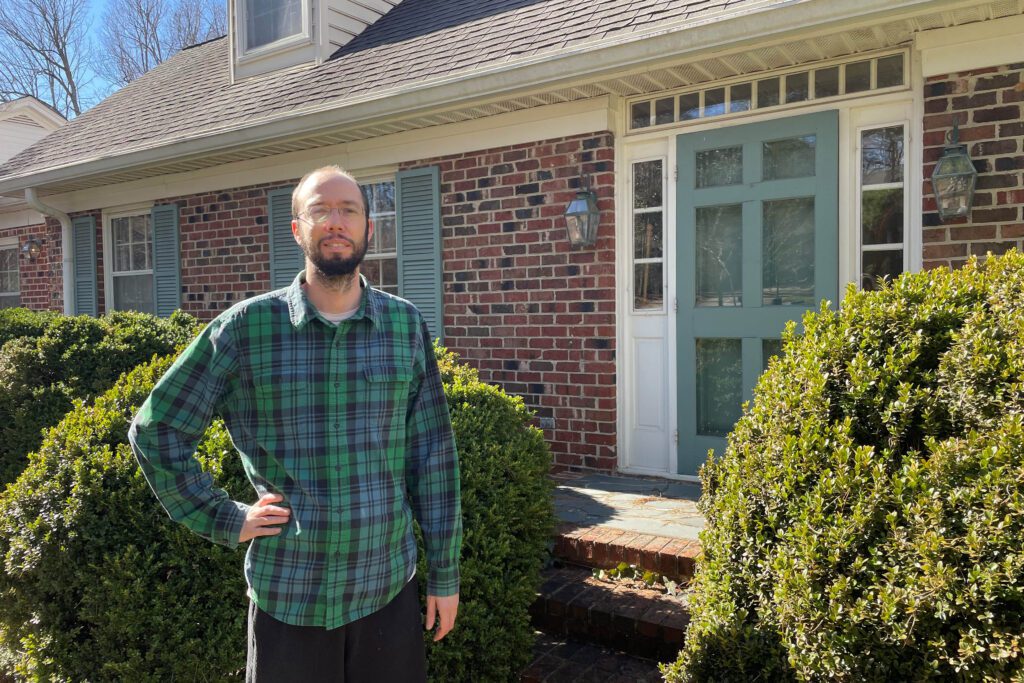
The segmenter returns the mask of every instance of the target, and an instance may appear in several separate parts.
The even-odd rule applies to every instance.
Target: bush
[[[23,308],[0,309],[0,346],[12,339],[20,337],[36,337],[41,336],[46,328],[60,314],[50,311],[34,311]]]
[[[149,490],[125,439],[130,418],[171,362],[165,358],[132,371],[92,405],[79,404],[46,438],[20,478],[0,497],[0,505],[7,513],[0,522],[0,548],[6,561],[0,579],[0,653],[21,678],[52,681],[192,681],[233,679],[244,668],[246,603],[242,565],[244,549],[232,551],[208,542],[170,521]],[[553,524],[547,469],[549,457],[539,431],[529,426],[522,402],[476,380],[474,372],[458,365],[454,357],[439,350],[461,458],[464,529],[461,602],[456,630],[427,650],[433,679],[441,681],[512,681],[528,661],[532,636],[527,611],[539,582],[539,573]],[[203,464],[236,500],[256,498],[223,426],[217,423],[208,432],[199,448]]]
[[[26,454],[40,445],[42,429],[56,424],[71,408],[75,399],[90,399],[108,389],[120,375],[157,355],[165,355],[192,338],[198,330],[196,319],[179,311],[166,320],[132,312],[113,312],[101,318],[31,313],[22,309],[11,309],[16,312],[0,319],[1,338],[10,337],[0,350],[0,485],[13,481],[24,468]]]
[[[710,459],[702,471],[706,525],[687,641],[678,661],[664,670],[667,681],[916,680],[1006,681],[1024,679],[1024,330],[1024,256],[1014,253],[952,272],[943,270],[907,275],[874,294],[849,290],[840,310],[806,315],[802,338],[787,330],[784,355],[771,363],[720,459]]]

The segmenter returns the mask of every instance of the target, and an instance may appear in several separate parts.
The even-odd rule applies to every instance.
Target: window
[[[20,307],[20,283],[19,250],[18,244],[15,240],[0,242],[0,308]]]
[[[664,298],[664,250],[663,246],[664,226],[664,182],[663,159],[649,160],[632,164],[633,200],[633,244],[634,298],[633,307],[635,311],[662,311]]]
[[[131,310],[155,314],[153,274],[153,242],[150,215],[146,213],[136,215],[111,217],[109,238],[111,247],[111,308],[115,310]]]
[[[242,0],[244,11],[245,38],[244,43],[246,53],[290,37],[303,34],[303,0]]]
[[[375,288],[398,296],[397,240],[395,194],[395,185],[393,180],[380,182],[363,184],[364,191],[371,218],[374,224],[374,234],[370,241],[365,259],[359,270]]]
[[[904,189],[905,167],[905,124],[861,129],[859,136],[860,156],[858,223],[860,247],[859,254],[860,287],[866,290],[875,289],[879,278],[894,278],[905,270],[905,251],[906,199]]]

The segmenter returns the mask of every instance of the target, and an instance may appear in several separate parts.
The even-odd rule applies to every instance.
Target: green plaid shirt
[[[462,529],[457,456],[446,402],[428,331],[419,312],[408,302],[371,288],[364,281],[360,307],[354,316],[334,327],[322,318],[304,295],[302,272],[289,287],[241,302],[216,318],[182,354],[156,386],[133,420],[128,436],[146,478],[170,517],[216,543],[236,547],[249,504],[231,500],[193,458],[197,444],[215,415],[222,416],[258,497],[268,492],[282,495],[292,517],[280,535],[252,539],[244,564],[250,598],[263,610],[285,623],[335,628],[377,611],[393,599],[415,571],[416,551],[412,520],[415,516],[424,533],[429,571],[428,592],[439,597],[458,593]]]

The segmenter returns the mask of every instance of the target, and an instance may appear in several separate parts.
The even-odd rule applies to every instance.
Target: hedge
[[[7,513],[0,522],[0,547],[5,561],[0,578],[0,650],[8,669],[29,680],[66,681],[236,680],[244,669],[246,601],[242,571],[244,549],[230,550],[211,544],[170,521],[149,490],[125,439],[129,419],[171,361],[167,357],[133,370],[91,405],[79,404],[47,437],[23,474],[0,498],[0,505]],[[527,610],[534,597],[554,520],[548,479],[549,454],[521,401],[482,383],[450,354],[438,350],[460,455],[464,519],[461,602],[455,630],[437,645],[426,637],[431,678],[440,681],[513,681],[528,662],[532,637]],[[238,500],[256,498],[222,425],[214,424],[200,445],[203,466]]]
[[[788,328],[782,357],[773,361],[729,439],[725,453],[702,468],[704,529],[688,636],[678,661],[663,669],[667,681],[991,681],[1024,680],[1024,310],[1024,256],[1012,253],[958,270],[907,274],[874,293],[849,291],[839,311],[826,308],[805,317],[803,336]]]

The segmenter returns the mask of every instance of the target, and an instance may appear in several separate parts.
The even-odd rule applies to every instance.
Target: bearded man
[[[170,517],[210,540],[231,547],[249,541],[244,568],[249,598],[247,681],[334,681],[378,683],[427,680],[421,622],[439,641],[453,628],[458,606],[461,517],[457,456],[447,406],[427,327],[417,309],[407,301],[372,288],[358,271],[373,232],[365,197],[355,179],[335,165],[307,173],[292,193],[292,233],[305,254],[305,270],[286,288],[240,302],[213,320],[160,380],[133,420],[128,436],[147,480]],[[258,498],[254,503],[231,500],[194,459],[195,447],[215,415],[223,419]],[[425,623],[420,621],[413,518],[423,529],[428,565]]]

